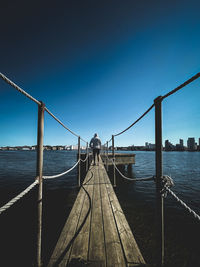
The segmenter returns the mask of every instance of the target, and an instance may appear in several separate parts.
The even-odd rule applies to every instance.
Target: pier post
[[[80,154],[80,135],[78,138],[78,158],[79,162],[78,167],[78,185],[80,188],[80,183],[81,169],[81,162],[80,157],[81,159]]]
[[[38,189],[38,220],[37,225],[38,223],[37,236],[37,267],[41,267],[42,265],[42,257],[41,253],[42,241],[42,195],[43,177],[42,179],[43,173],[43,145],[44,125],[44,113],[45,107],[44,103],[40,102],[41,104],[42,105],[38,105],[38,119],[37,138],[37,164],[36,175],[38,179],[39,184]]]
[[[108,173],[108,140],[107,142],[107,149],[106,154],[107,152],[106,163],[106,169]]]
[[[162,165],[162,97],[160,96],[154,100],[155,106],[155,137],[156,151],[155,155],[156,167],[156,218],[157,223],[156,227],[157,227],[156,231],[157,241],[157,266],[164,266],[164,203],[163,198],[161,193],[162,185],[162,178],[163,174]]]
[[[88,170],[88,158],[90,157],[88,156],[88,141],[86,145],[86,157],[87,159],[86,159],[86,163],[85,164],[86,164],[86,174]],[[88,157],[88,158],[87,157]]]
[[[114,143],[114,135],[112,135],[112,151],[113,161],[115,164],[115,158]],[[113,163],[113,179],[114,187],[116,187],[116,176],[115,167]]]

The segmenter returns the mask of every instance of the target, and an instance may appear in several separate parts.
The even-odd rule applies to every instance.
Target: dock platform
[[[127,266],[145,266],[145,262],[139,249],[123,212],[121,208],[103,164],[101,160],[98,166],[91,165],[88,171],[70,214],[62,231],[48,265],[48,267],[57,266],[91,266],[100,267],[109,266],[111,267],[118,266],[122,267]]]

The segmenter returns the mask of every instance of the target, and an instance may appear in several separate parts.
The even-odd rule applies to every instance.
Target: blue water
[[[0,196],[0,205],[4,204],[2,202],[8,201],[12,195],[15,196],[17,192],[21,192],[24,189],[34,181],[36,176],[36,151],[0,151],[0,190],[2,191],[6,189],[9,190],[9,196],[4,196],[3,200]],[[76,152],[72,151],[44,151],[43,175],[54,175],[65,171],[73,166],[76,162]],[[77,173],[75,168],[72,172],[62,177],[55,179],[45,180],[45,184],[48,190],[55,190],[61,188],[73,188],[76,184],[76,177]]]
[[[118,174],[116,192],[123,209],[141,250],[146,260],[150,263],[155,262],[154,234],[155,216],[155,185],[153,181],[145,182],[131,182],[124,180]],[[165,200],[165,210],[166,258],[167,266],[185,267],[196,266],[200,266],[199,257],[199,251],[198,247],[195,243],[200,235],[200,223],[172,198],[169,194]],[[200,152],[163,152],[163,174],[169,175],[173,178],[175,186],[172,189],[183,201],[197,213],[200,214]],[[47,206],[45,215],[46,221],[44,240],[45,253],[50,255],[60,230],[55,228],[61,219],[61,215],[66,208],[69,213],[77,193],[77,169],[75,168],[72,172],[60,178],[44,180],[44,192],[47,196]],[[36,151],[0,151],[0,207],[23,190],[34,181],[36,174]],[[76,151],[44,151],[44,160],[43,175],[52,175],[63,172],[73,166],[76,161]],[[132,167],[132,174],[125,169],[124,174],[130,177],[135,178],[149,177],[155,175],[155,152],[135,151],[135,163]],[[28,263],[29,256],[27,256],[26,266],[32,266],[32,259],[30,265]],[[10,211],[3,215],[5,220]],[[108,172],[112,181],[112,172]],[[53,218],[56,218],[57,222],[52,222]],[[33,249],[30,246],[30,256]],[[11,220],[15,221],[14,214]],[[60,228],[62,227],[62,223],[60,223]],[[51,238],[54,233],[55,237]]]
[[[173,178],[174,183],[174,187],[171,188],[177,195],[179,197],[189,205],[196,210],[196,212],[200,213],[200,198],[199,200],[200,192],[200,152],[163,152],[163,174],[168,175]],[[133,177],[139,177],[137,178],[147,177],[155,174],[155,152],[137,151],[133,153],[135,153],[136,162],[132,169],[133,169]],[[153,198],[154,192],[154,184],[151,188],[147,182],[141,183],[137,182],[134,186],[137,193],[141,193],[146,200],[149,201]],[[173,205],[173,203],[169,201],[168,205]]]

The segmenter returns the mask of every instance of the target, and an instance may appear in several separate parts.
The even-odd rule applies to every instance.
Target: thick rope
[[[179,199],[173,191],[167,187],[166,186],[166,191],[172,195],[176,200],[178,202],[188,211],[190,212],[188,213],[191,213],[194,217],[200,221],[200,216],[196,213],[188,206],[180,199]]]
[[[155,180],[155,177],[154,176],[143,178],[131,178],[127,177],[121,173],[121,172],[117,167],[114,161],[112,160],[114,159],[110,159],[106,156],[108,160],[112,161],[112,165],[113,164],[115,168],[122,177],[127,180],[132,181],[150,181]]]
[[[83,160],[84,159],[80,159],[81,162],[85,162],[88,158],[89,157],[89,153],[87,153],[87,155],[85,159]]]
[[[57,178],[62,176],[68,173],[74,169],[78,164],[80,161],[79,159],[71,168],[64,172],[56,175],[50,176],[43,176],[44,179],[48,179]]]
[[[71,130],[67,127],[54,115],[45,107],[45,109],[50,116],[51,116],[60,124],[67,130],[71,133],[77,137],[79,137],[79,135],[78,135]],[[86,143],[87,143],[85,140],[80,137],[80,139]]]
[[[21,88],[18,86],[3,74],[1,73],[0,72],[0,77],[6,82],[20,92],[33,101],[39,105],[43,104],[42,103],[33,97]],[[71,130],[67,127],[57,118],[45,107],[45,110],[58,122],[66,129],[74,135],[78,137],[80,136],[78,135]],[[85,140],[80,137],[81,140],[87,143]]]
[[[200,77],[200,73],[198,73],[191,78],[179,86],[174,89],[163,96],[162,97],[162,101],[165,97],[166,98],[171,95],[173,94],[187,85],[195,80]]]
[[[30,99],[39,105],[41,105],[41,103],[36,99],[29,94],[18,86],[4,75],[1,73],[0,72],[0,76],[3,80],[16,89]]]
[[[111,140],[112,142],[112,136],[108,141],[109,144]]]
[[[139,121],[149,112],[151,112],[149,111],[153,108],[155,104],[151,104],[153,105],[145,112],[134,122],[128,127],[124,130],[119,133],[114,135],[114,136],[118,136],[125,132],[132,127]]]
[[[37,184],[38,184],[38,180],[34,180],[36,181],[34,182],[28,187],[18,195],[14,198],[11,200],[6,204],[0,208],[0,214],[7,210],[9,208],[20,199],[26,194]]]

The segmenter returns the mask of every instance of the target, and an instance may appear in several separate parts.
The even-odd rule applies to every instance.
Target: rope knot
[[[163,175],[162,178],[162,189],[160,193],[161,193],[162,197],[166,198],[167,197],[168,189],[172,187],[173,185],[174,187],[174,182],[172,178],[171,177],[167,175]]]

